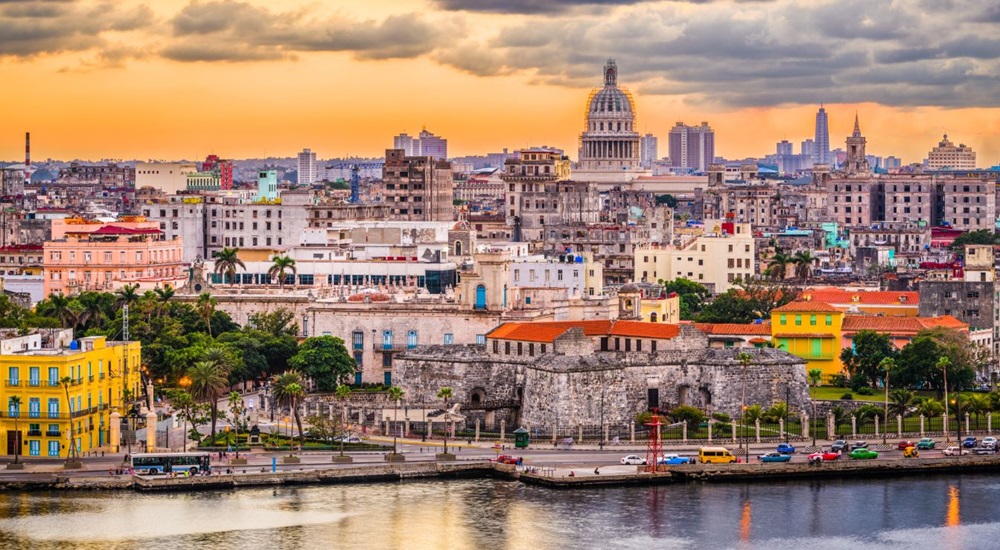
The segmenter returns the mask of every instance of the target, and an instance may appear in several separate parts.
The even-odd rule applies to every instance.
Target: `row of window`
[[[179,257],[181,252],[179,248],[170,248],[162,250],[150,250],[148,256],[145,256],[151,262],[155,263],[173,261],[179,261]],[[50,260],[54,263],[60,263],[62,260],[62,251],[50,251]],[[103,251],[103,262],[109,264],[114,262],[114,256],[112,251]],[[129,263],[130,259],[127,255],[127,251],[119,251],[118,260],[119,264]],[[89,263],[93,261],[94,255],[91,251],[84,251],[82,254],[82,262]],[[144,263],[144,251],[139,251],[135,251],[133,256],[135,263]],[[76,251],[69,251],[69,263],[75,263],[77,258]]]
[[[797,313],[794,317],[794,324],[801,327],[803,319],[803,315]],[[809,315],[809,326],[817,326],[817,315]],[[833,322],[833,315],[825,315],[825,326],[832,326]],[[784,314],[779,314],[779,325],[787,325],[787,316]]]
[[[41,386],[41,368],[32,366],[28,370],[28,385],[33,386]],[[8,385],[16,386],[20,385],[20,379],[21,367],[15,366],[11,366],[8,370]],[[60,367],[48,367],[48,381],[50,386],[55,386],[59,385],[60,375]],[[83,379],[83,364],[77,365],[69,365],[69,376],[73,379]],[[100,378],[104,379],[104,364],[103,359],[98,361],[98,368],[97,372]],[[94,375],[93,366],[93,362],[87,362],[87,375],[92,382]]]

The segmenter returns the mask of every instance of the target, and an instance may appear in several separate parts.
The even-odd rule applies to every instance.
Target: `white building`
[[[316,154],[307,148],[298,154],[298,162],[297,183],[300,185],[310,185],[317,180],[317,167]]]
[[[668,281],[678,278],[685,278],[706,286],[716,293],[723,293],[732,288],[736,279],[749,279],[756,273],[755,266],[756,250],[751,225],[747,223],[731,224],[735,234],[730,234],[723,228],[731,225],[707,220],[706,232],[678,247],[671,246],[661,247],[654,243],[637,247],[634,256],[634,281],[654,283],[662,279]]]
[[[174,194],[186,190],[188,175],[198,173],[198,167],[192,163],[151,163],[137,162],[135,170],[136,183],[134,188],[139,189],[146,187],[158,189],[167,194]]]
[[[946,133],[940,143],[929,152],[927,162],[927,167],[931,169],[966,170],[974,170],[976,167],[976,154],[972,149],[964,144],[960,144],[957,146],[949,140]]]

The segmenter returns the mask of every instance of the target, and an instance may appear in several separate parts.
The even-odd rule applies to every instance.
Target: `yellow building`
[[[133,397],[140,395],[140,378],[141,344],[137,342],[107,342],[104,336],[72,339],[72,329],[48,330],[41,329],[31,334],[0,339],[0,367],[6,377],[0,397],[4,406],[0,411],[0,430],[6,443],[2,453],[12,457],[19,442],[21,456],[67,457],[69,453],[71,426],[73,439],[80,453],[109,444],[110,414],[116,410],[124,416],[127,404],[124,391],[127,387]],[[19,397],[20,404],[10,402],[13,396]]]
[[[663,298],[646,298],[641,301],[641,319],[656,322],[671,324],[676,324],[680,322],[680,298],[675,292],[670,295]]]
[[[771,327],[772,341],[776,347],[806,360],[806,370],[821,369],[824,381],[842,372],[842,365],[840,358],[844,312],[826,303],[810,301],[796,301],[772,310],[771,315]]]

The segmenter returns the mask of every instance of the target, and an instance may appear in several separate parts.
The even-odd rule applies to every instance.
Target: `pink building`
[[[132,217],[109,223],[84,221],[79,219],[68,220],[57,229],[53,224],[53,240],[44,242],[43,268],[45,297],[55,292],[70,295],[89,290],[113,292],[126,285],[138,284],[141,291],[159,287],[180,287],[187,278],[182,259],[182,242],[180,237],[167,241],[157,222],[149,222],[140,217]]]

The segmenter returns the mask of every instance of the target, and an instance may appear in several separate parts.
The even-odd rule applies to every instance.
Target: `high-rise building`
[[[258,189],[257,200],[263,202],[276,200],[278,196],[277,191],[277,170],[260,170],[258,174]]]
[[[946,133],[937,146],[932,149],[928,155],[927,163],[927,167],[931,169],[972,170],[976,169],[976,154],[972,149],[964,144],[960,144],[956,146],[949,140]]]
[[[681,122],[677,122],[670,132],[669,139],[669,155],[671,166],[688,168],[705,172],[714,161],[714,131],[709,127],[707,122],[702,122],[700,126],[688,126]]]
[[[789,156],[793,154],[793,144],[787,140],[782,140],[776,144],[776,154],[779,156]]]
[[[396,149],[403,150],[406,156],[413,156],[419,154],[419,151],[415,151],[415,145],[419,143],[415,138],[403,132],[402,134],[395,136],[393,140],[393,148]]]
[[[444,160],[438,160],[430,156],[406,156],[403,150],[390,149],[386,151],[386,156],[383,172],[383,201],[389,209],[390,220],[413,221],[450,221],[454,220],[453,195],[454,187],[451,164]]]
[[[812,139],[805,139],[800,144],[800,154],[812,157],[814,156],[815,148],[815,141]]]
[[[900,159],[894,156],[890,156],[885,158],[884,165],[885,170],[896,170],[900,169],[902,164]]]
[[[233,161],[221,159],[216,155],[212,154],[207,156],[205,161],[201,165],[201,172],[214,172],[218,174],[219,180],[219,188],[223,190],[228,190],[233,188]]]
[[[641,154],[641,166],[644,168],[649,169],[658,158],[658,138],[648,133],[646,135],[640,138]]]
[[[830,153],[830,147],[828,121],[827,113],[821,103],[821,105],[816,115],[815,126],[815,132],[813,156],[815,163],[820,164],[828,164],[831,162]]]
[[[307,148],[298,154],[298,166],[297,183],[300,185],[310,185],[317,180],[317,171],[316,154]]]

